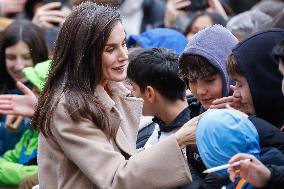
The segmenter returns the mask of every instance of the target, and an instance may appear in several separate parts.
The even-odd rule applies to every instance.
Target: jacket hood
[[[258,156],[260,152],[259,140],[259,136],[256,129],[250,120],[245,116],[233,110],[225,109],[210,109],[205,112],[199,121],[196,131],[196,143],[202,160],[206,167],[209,168],[225,164],[229,161],[232,156],[238,153],[246,153]],[[224,176],[227,172],[226,170],[222,170],[217,172],[220,176]]]
[[[226,68],[227,59],[233,48],[237,44],[237,40],[229,30],[220,25],[214,25],[204,29],[196,34],[193,38],[188,44],[181,55],[179,61],[180,62],[188,55],[198,55],[203,57],[207,59],[211,64],[213,66],[221,73],[223,81],[223,96],[229,96],[229,85],[233,83],[229,78]]]
[[[23,73],[26,79],[30,82],[35,86],[37,87],[37,88],[40,92],[43,90],[46,80],[47,77],[50,69],[51,64],[51,60],[48,60],[37,64],[33,67],[27,67],[22,70]]]
[[[278,66],[272,54],[272,50],[275,45],[283,38],[284,34],[284,30],[280,29],[272,29],[265,31],[259,32],[252,35],[243,41],[238,44],[233,50],[233,54],[240,67],[241,70],[247,80],[250,90],[254,105],[255,110],[257,116],[279,127],[284,124],[284,97],[282,93],[281,88],[282,76],[278,70]]]
[[[187,44],[188,42],[187,38],[181,33],[175,30],[166,28],[157,28],[144,32],[139,35],[130,35],[128,41],[128,47],[134,47],[138,45],[139,46],[143,48],[156,48],[154,47],[166,48],[171,49],[176,51],[176,53],[181,54],[181,53]]]

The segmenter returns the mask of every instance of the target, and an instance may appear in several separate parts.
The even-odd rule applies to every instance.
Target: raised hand
[[[181,9],[188,7],[190,5],[190,1],[186,0],[168,0],[167,3],[166,8],[164,21],[164,25],[167,27],[171,27],[174,23],[180,14],[181,15],[184,11]]]
[[[239,177],[243,178],[247,181],[253,186],[258,187],[264,187],[268,182],[271,176],[271,174],[270,170],[257,159],[252,155],[240,153],[232,157],[228,163],[231,164],[238,161],[246,159],[250,159],[253,161],[241,161],[239,166],[230,168],[229,167],[228,172],[230,174],[230,178],[232,181],[236,181],[234,180]]]
[[[23,95],[10,94],[4,95],[0,95],[0,114],[19,115],[23,116],[32,117],[34,113],[37,101],[37,98],[33,92],[21,82],[17,82],[17,87],[25,94]]]
[[[219,0],[208,0],[209,7],[208,9],[209,11],[213,11],[219,13],[221,15],[222,15],[225,20],[228,20],[228,17],[222,5]]]
[[[27,0],[0,0],[0,16],[5,16],[6,14],[15,13],[19,13],[24,11],[25,4]]]
[[[56,25],[63,23],[70,12],[64,9],[56,10],[62,7],[60,2],[53,2],[42,6],[37,9],[32,21],[34,24],[42,28],[50,28],[55,26]]]

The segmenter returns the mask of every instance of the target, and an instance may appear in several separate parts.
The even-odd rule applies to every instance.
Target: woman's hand
[[[23,116],[32,117],[35,111],[35,109],[37,102],[37,98],[33,92],[21,82],[17,82],[16,84],[19,89],[25,94],[23,95],[10,94],[4,95],[0,95],[0,114],[20,115]]]
[[[180,147],[182,148],[187,146],[190,145],[194,145],[196,144],[195,135],[196,128],[200,119],[202,116],[202,114],[198,116],[193,118],[186,123],[174,134]]]

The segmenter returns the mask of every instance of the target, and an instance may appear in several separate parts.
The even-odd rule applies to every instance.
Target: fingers
[[[61,7],[61,2],[53,2],[46,4],[40,7],[39,9],[44,11],[56,9]]]
[[[6,128],[10,130],[15,131],[19,128],[20,125],[23,120],[23,117],[22,116],[18,116],[8,115],[6,121]],[[7,121],[8,119],[8,123]]]
[[[47,28],[55,27],[53,23],[59,23],[57,24],[63,23],[67,15],[66,11],[59,10],[55,10],[61,7],[61,3],[59,2],[54,2],[41,6],[43,7],[38,8],[38,9],[32,21],[32,22],[40,27]]]
[[[233,85],[228,86],[230,87],[230,91],[231,89],[234,93],[236,87]]]
[[[191,2],[187,0],[180,0],[176,1],[175,5],[174,3],[175,9],[179,10],[187,7],[191,4]]]
[[[225,97],[218,99],[214,100],[211,105],[210,108],[214,108],[219,109],[226,108],[226,106],[227,104],[231,106],[234,101],[234,97],[232,96],[228,96],[230,97]]]
[[[239,153],[237,154],[230,159],[228,163],[231,164],[238,161],[247,159],[251,159],[254,160],[255,158],[253,155],[241,153]]]
[[[19,90],[23,92],[23,93],[27,95],[32,93],[32,91],[26,86],[21,82],[19,80],[16,84]]]

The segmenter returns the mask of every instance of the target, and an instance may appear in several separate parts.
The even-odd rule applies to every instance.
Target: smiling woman
[[[48,80],[41,96],[31,125],[40,132],[39,139],[39,182],[40,188],[78,188],[82,189],[93,188],[131,189],[148,188],[174,188],[191,180],[191,175],[180,147],[187,144],[187,133],[183,132],[172,136],[149,150],[137,153],[135,148],[140,117],[143,103],[141,99],[129,97],[130,91],[122,84],[126,77],[128,62],[127,50],[125,44],[125,34],[119,12],[114,8],[99,5],[88,2],[77,6],[63,24],[55,46],[55,52]]]

